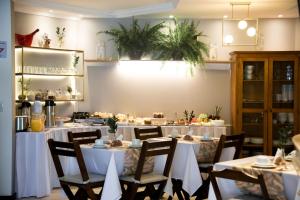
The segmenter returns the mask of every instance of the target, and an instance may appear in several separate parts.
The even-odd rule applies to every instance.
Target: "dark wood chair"
[[[173,138],[172,140],[151,142],[149,141],[144,141],[143,144],[138,162],[136,171],[134,175],[125,176],[121,176],[120,180],[122,187],[123,192],[122,199],[127,200],[131,200],[138,199],[136,200],[144,199],[147,195],[152,199],[159,199],[163,196],[163,191],[167,182],[177,142],[177,140]],[[167,157],[163,173],[150,172],[152,173],[143,174],[142,172],[145,161],[147,157],[157,156],[159,155],[167,155]],[[137,192],[139,187],[145,187],[145,190],[141,192]],[[158,185],[158,189],[155,189],[154,185]],[[127,187],[126,191],[124,186],[128,186]]]
[[[218,186],[216,178],[221,178],[239,181],[243,182],[247,182],[255,184],[259,184],[261,188],[261,191],[263,195],[262,197],[254,195],[248,194],[244,194],[234,197],[234,199],[242,199],[249,200],[249,199],[253,200],[257,199],[257,200],[261,199],[270,200],[270,199],[264,179],[262,174],[258,175],[257,178],[247,175],[243,172],[229,169],[224,169],[226,170],[218,171],[211,171],[210,175],[211,177],[211,181],[215,194],[217,200],[222,200],[222,198],[221,193]]]
[[[163,137],[162,130],[160,126],[159,126],[155,128],[144,128],[142,129],[138,128],[134,128],[135,136],[138,139],[142,140],[146,140],[150,138],[152,138]]]
[[[199,163],[199,169],[203,176],[204,173],[207,178],[205,179],[202,175],[203,183],[199,189],[197,190],[193,196],[197,196],[196,200],[200,199],[204,199],[208,197],[208,193],[210,180],[210,172],[212,171],[214,163],[220,162],[223,150],[226,148],[234,147],[235,149],[234,156],[233,154],[233,159],[237,159],[240,157],[244,140],[244,136],[245,137],[243,133],[239,134],[229,135],[228,136],[224,135],[221,135],[217,148],[214,158],[212,163]],[[187,195],[185,192],[185,196],[187,197]]]
[[[98,188],[103,186],[105,178],[104,176],[96,174],[88,174],[79,144],[76,140],[72,143],[68,142],[53,141],[55,140],[49,138],[48,143],[57,173],[61,186],[69,199],[72,200],[77,199],[81,199],[83,200],[89,198],[93,200],[100,199],[100,194],[93,193],[93,188]],[[76,158],[80,170],[80,174],[72,175],[65,175],[60,161],[59,156],[74,157]],[[78,188],[74,196],[69,186],[74,186]]]
[[[80,144],[85,144],[94,143],[96,139],[100,139],[101,137],[101,132],[98,128],[96,131],[84,132],[73,132],[69,131],[68,134],[68,138],[69,142],[73,142],[76,141]]]

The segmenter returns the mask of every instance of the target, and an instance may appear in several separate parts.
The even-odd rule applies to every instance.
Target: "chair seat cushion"
[[[239,195],[233,198],[227,199],[230,200],[261,200],[265,199],[261,196],[254,195],[248,194],[241,194],[243,195]]]
[[[89,176],[89,180],[87,181],[83,181],[81,174],[78,174],[74,175],[69,175],[61,177],[58,179],[61,181],[73,183],[80,184],[92,183],[101,182],[105,180],[105,176],[97,174],[88,174]]]
[[[135,182],[141,184],[145,184],[161,181],[167,181],[168,177],[164,176],[160,174],[153,173],[150,173],[146,174],[142,174],[140,181],[138,181],[134,179],[134,175],[125,176],[121,176],[120,179],[122,181],[131,182]]]

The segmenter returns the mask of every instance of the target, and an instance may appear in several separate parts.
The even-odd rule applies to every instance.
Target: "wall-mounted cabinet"
[[[76,50],[51,49],[32,47],[16,47],[15,52],[16,98],[17,101],[21,101],[25,99],[30,101],[34,100],[36,95],[41,95],[42,99],[44,100],[50,97],[55,99],[57,101],[82,101],[84,98],[84,52]]]
[[[300,82],[299,77],[299,60],[300,52],[232,52],[231,57],[233,62],[232,67],[232,77],[231,102],[233,130],[236,132],[244,131],[247,139],[244,148],[246,155],[259,153],[270,154],[274,154],[280,142],[279,133],[281,127],[292,127],[294,133],[299,133],[299,86]],[[294,147],[289,140],[286,148],[291,149]]]

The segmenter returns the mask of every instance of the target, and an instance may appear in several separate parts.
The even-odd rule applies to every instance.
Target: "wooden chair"
[[[244,135],[242,132],[241,134],[227,135],[229,136],[223,135],[221,135],[216,151],[214,158],[212,163],[199,163],[199,167],[200,171],[203,174],[201,175],[206,174],[207,178],[205,179],[202,175],[203,183],[199,189],[197,190],[193,196],[197,196],[196,200],[197,199],[204,199],[208,197],[208,193],[210,180],[210,172],[212,171],[214,163],[220,162],[223,150],[226,148],[234,147],[235,148],[235,152],[233,158],[234,159],[238,159],[240,156],[242,150],[242,146],[244,141]],[[185,196],[187,195],[185,192]]]
[[[250,200],[261,199],[270,200],[266,185],[264,181],[263,175],[261,174],[256,178],[252,176],[247,175],[243,172],[229,169],[226,169],[222,171],[211,171],[210,175],[211,177],[211,181],[215,194],[217,200],[222,200],[221,194],[217,183],[216,178],[221,178],[239,181],[243,182],[247,182],[251,183],[258,184],[260,185],[263,196],[261,197],[255,195],[247,194],[239,195],[233,198],[236,199],[243,199]]]
[[[88,174],[79,144],[76,140],[72,143],[66,142],[55,141],[49,138],[48,143],[57,173],[61,186],[69,199],[71,200],[78,199],[85,199],[89,198],[93,200],[100,199],[100,193],[96,195],[93,191],[93,187],[94,188],[102,187],[104,183],[105,177],[101,175],[95,174]],[[72,175],[65,175],[60,161],[59,156],[74,157],[76,158],[80,170],[80,174]],[[78,189],[74,196],[69,186],[76,186]]]
[[[135,136],[138,139],[142,140],[146,140],[150,138],[152,138],[163,137],[162,130],[160,126],[159,126],[155,128],[146,128],[142,129],[138,128],[134,128]]]
[[[69,142],[73,142],[76,141],[80,144],[85,144],[94,143],[96,139],[100,139],[101,137],[101,132],[98,128],[96,131],[84,132],[73,132],[69,131],[68,134],[68,138]]]
[[[122,199],[126,200],[143,199],[147,196],[150,196],[151,199],[159,199],[162,197],[164,188],[167,182],[177,142],[177,140],[173,138],[172,140],[162,141],[148,142],[150,141],[144,141],[143,144],[138,162],[136,171],[134,175],[124,176],[120,176],[120,181],[122,186],[123,194]],[[161,173],[152,172],[147,174],[143,174],[142,172],[145,161],[147,157],[157,156],[159,155],[167,155],[166,163],[165,164],[164,171],[160,174]],[[145,190],[141,192],[137,192],[139,187],[144,187],[145,185]],[[155,189],[154,185],[159,184],[158,189]],[[128,187],[125,191],[125,184]]]

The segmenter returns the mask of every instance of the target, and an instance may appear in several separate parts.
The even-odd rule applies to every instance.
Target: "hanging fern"
[[[160,32],[160,29],[164,28],[163,22],[152,26],[147,23],[142,27],[138,24],[138,20],[133,19],[131,27],[128,29],[123,25],[119,23],[119,29],[113,29],[105,31],[97,32],[100,33],[104,33],[112,36],[112,40],[116,43],[119,55],[127,54],[131,59],[136,59],[136,60],[140,59],[144,55],[150,53],[154,50],[158,48],[159,44],[159,40],[165,36]]]
[[[200,65],[204,65],[204,55],[208,56],[208,52],[209,50],[207,44],[199,40],[201,36],[206,36],[201,32],[197,32],[197,25],[192,21],[185,20],[180,23],[174,18],[175,28],[169,27],[168,32],[165,36],[161,37],[160,48],[160,53],[158,58],[164,60],[184,60],[190,62],[193,66]]]

